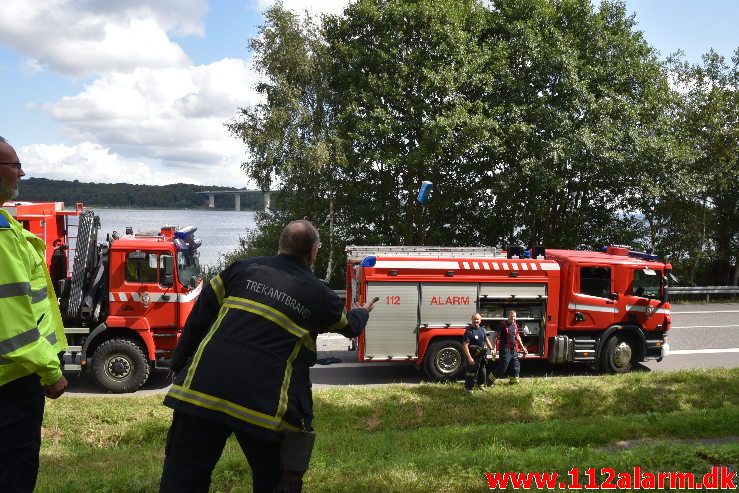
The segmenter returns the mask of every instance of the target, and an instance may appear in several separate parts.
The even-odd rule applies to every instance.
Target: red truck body
[[[531,359],[545,359],[552,363],[579,362],[590,364],[610,372],[626,372],[640,361],[663,358],[669,350],[664,338],[671,325],[670,306],[665,297],[666,279],[671,267],[651,256],[621,247],[609,247],[606,252],[536,249],[532,258],[525,258],[525,253],[488,248],[400,247],[351,247],[347,248],[347,305],[379,297],[365,331],[356,341],[358,361],[407,361],[422,367],[429,377],[437,379],[455,378],[463,368],[462,335],[473,313],[480,313],[486,326],[493,330],[510,309],[516,310],[524,344]]]
[[[47,245],[47,264],[51,272],[65,325],[69,347],[64,357],[64,370],[82,370],[91,367],[98,382],[107,389],[116,392],[136,391],[147,380],[151,367],[167,368],[181,330],[202,288],[197,249],[201,241],[194,236],[195,228],[162,227],[159,231],[147,233],[129,233],[124,236],[111,238],[101,244],[96,243],[100,219],[80,204],[73,210],[65,210],[62,202],[39,203],[9,202],[2,206],[27,229],[43,239]]]

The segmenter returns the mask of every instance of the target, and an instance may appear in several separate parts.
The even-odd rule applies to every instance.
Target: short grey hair
[[[1,136],[0,137],[0,142],[5,143],[7,143],[7,140]]]
[[[320,243],[320,239],[318,231],[310,221],[304,220],[296,220],[288,224],[283,230],[279,239],[278,249],[279,253],[295,256],[303,257],[309,255],[314,247]]]

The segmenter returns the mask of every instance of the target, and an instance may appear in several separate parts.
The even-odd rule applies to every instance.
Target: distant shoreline
[[[206,208],[196,207],[168,207],[158,206],[154,207],[138,206],[114,206],[87,204],[85,202],[84,207],[87,209],[102,209],[123,210],[127,209],[134,210],[181,210],[204,211],[233,212],[258,212],[261,210],[245,208],[241,208],[241,210],[237,211],[232,208],[212,208],[204,207]],[[65,204],[65,209],[70,208],[66,202]]]
[[[144,210],[160,209],[165,210],[214,210],[223,211],[234,210],[238,202],[240,210],[258,211],[263,209],[265,202],[265,194],[258,190],[236,189],[232,187],[222,187],[182,184],[158,185],[139,185],[120,183],[113,184],[103,183],[83,183],[76,181],[53,180],[44,178],[27,178],[19,184],[20,193],[17,200],[35,202],[64,202],[66,207],[74,207],[75,203],[84,203],[87,207],[124,209],[128,208]],[[211,203],[216,207],[210,208]]]

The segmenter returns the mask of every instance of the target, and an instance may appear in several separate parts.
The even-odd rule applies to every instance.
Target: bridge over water
[[[235,211],[240,211],[241,205],[241,195],[247,193],[259,192],[263,194],[264,202],[264,211],[267,211],[270,207],[270,197],[273,190],[263,192],[260,190],[256,190],[240,189],[242,190],[220,191],[209,191],[195,192],[198,194],[207,194],[209,198],[209,208],[214,208],[215,204],[215,195],[233,195],[234,197]]]

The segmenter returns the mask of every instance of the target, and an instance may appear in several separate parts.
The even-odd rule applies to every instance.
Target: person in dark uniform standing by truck
[[[471,323],[467,325],[463,338],[463,351],[466,359],[465,378],[465,388],[466,392],[471,394],[476,383],[481,390],[485,390],[486,375],[485,377],[487,348],[493,349],[491,342],[487,337],[485,329],[481,325],[482,319],[480,313],[475,313],[471,318]]]
[[[518,382],[520,370],[520,363],[518,355],[519,350],[523,352],[524,357],[529,353],[524,346],[519,334],[516,320],[517,314],[515,310],[509,310],[507,320],[501,321],[496,330],[493,341],[493,347],[497,339],[499,343],[499,348],[498,361],[494,371],[489,377],[489,381],[492,386],[495,382],[495,378],[504,378],[507,373],[509,376],[509,383],[514,384]]]
[[[318,232],[309,221],[302,220],[289,223],[280,235],[278,255],[236,261],[206,285],[186,323],[173,356],[171,367],[175,375],[174,382],[163,403],[175,410],[165,449],[165,458],[160,492],[207,492],[213,471],[228,437],[234,432],[251,468],[254,492],[300,491],[313,444],[311,381],[308,368],[316,363],[316,336],[322,332],[336,332],[350,338],[359,335],[366,325],[373,302],[346,312],[340,298],[312,273],[312,268],[321,245]]]

